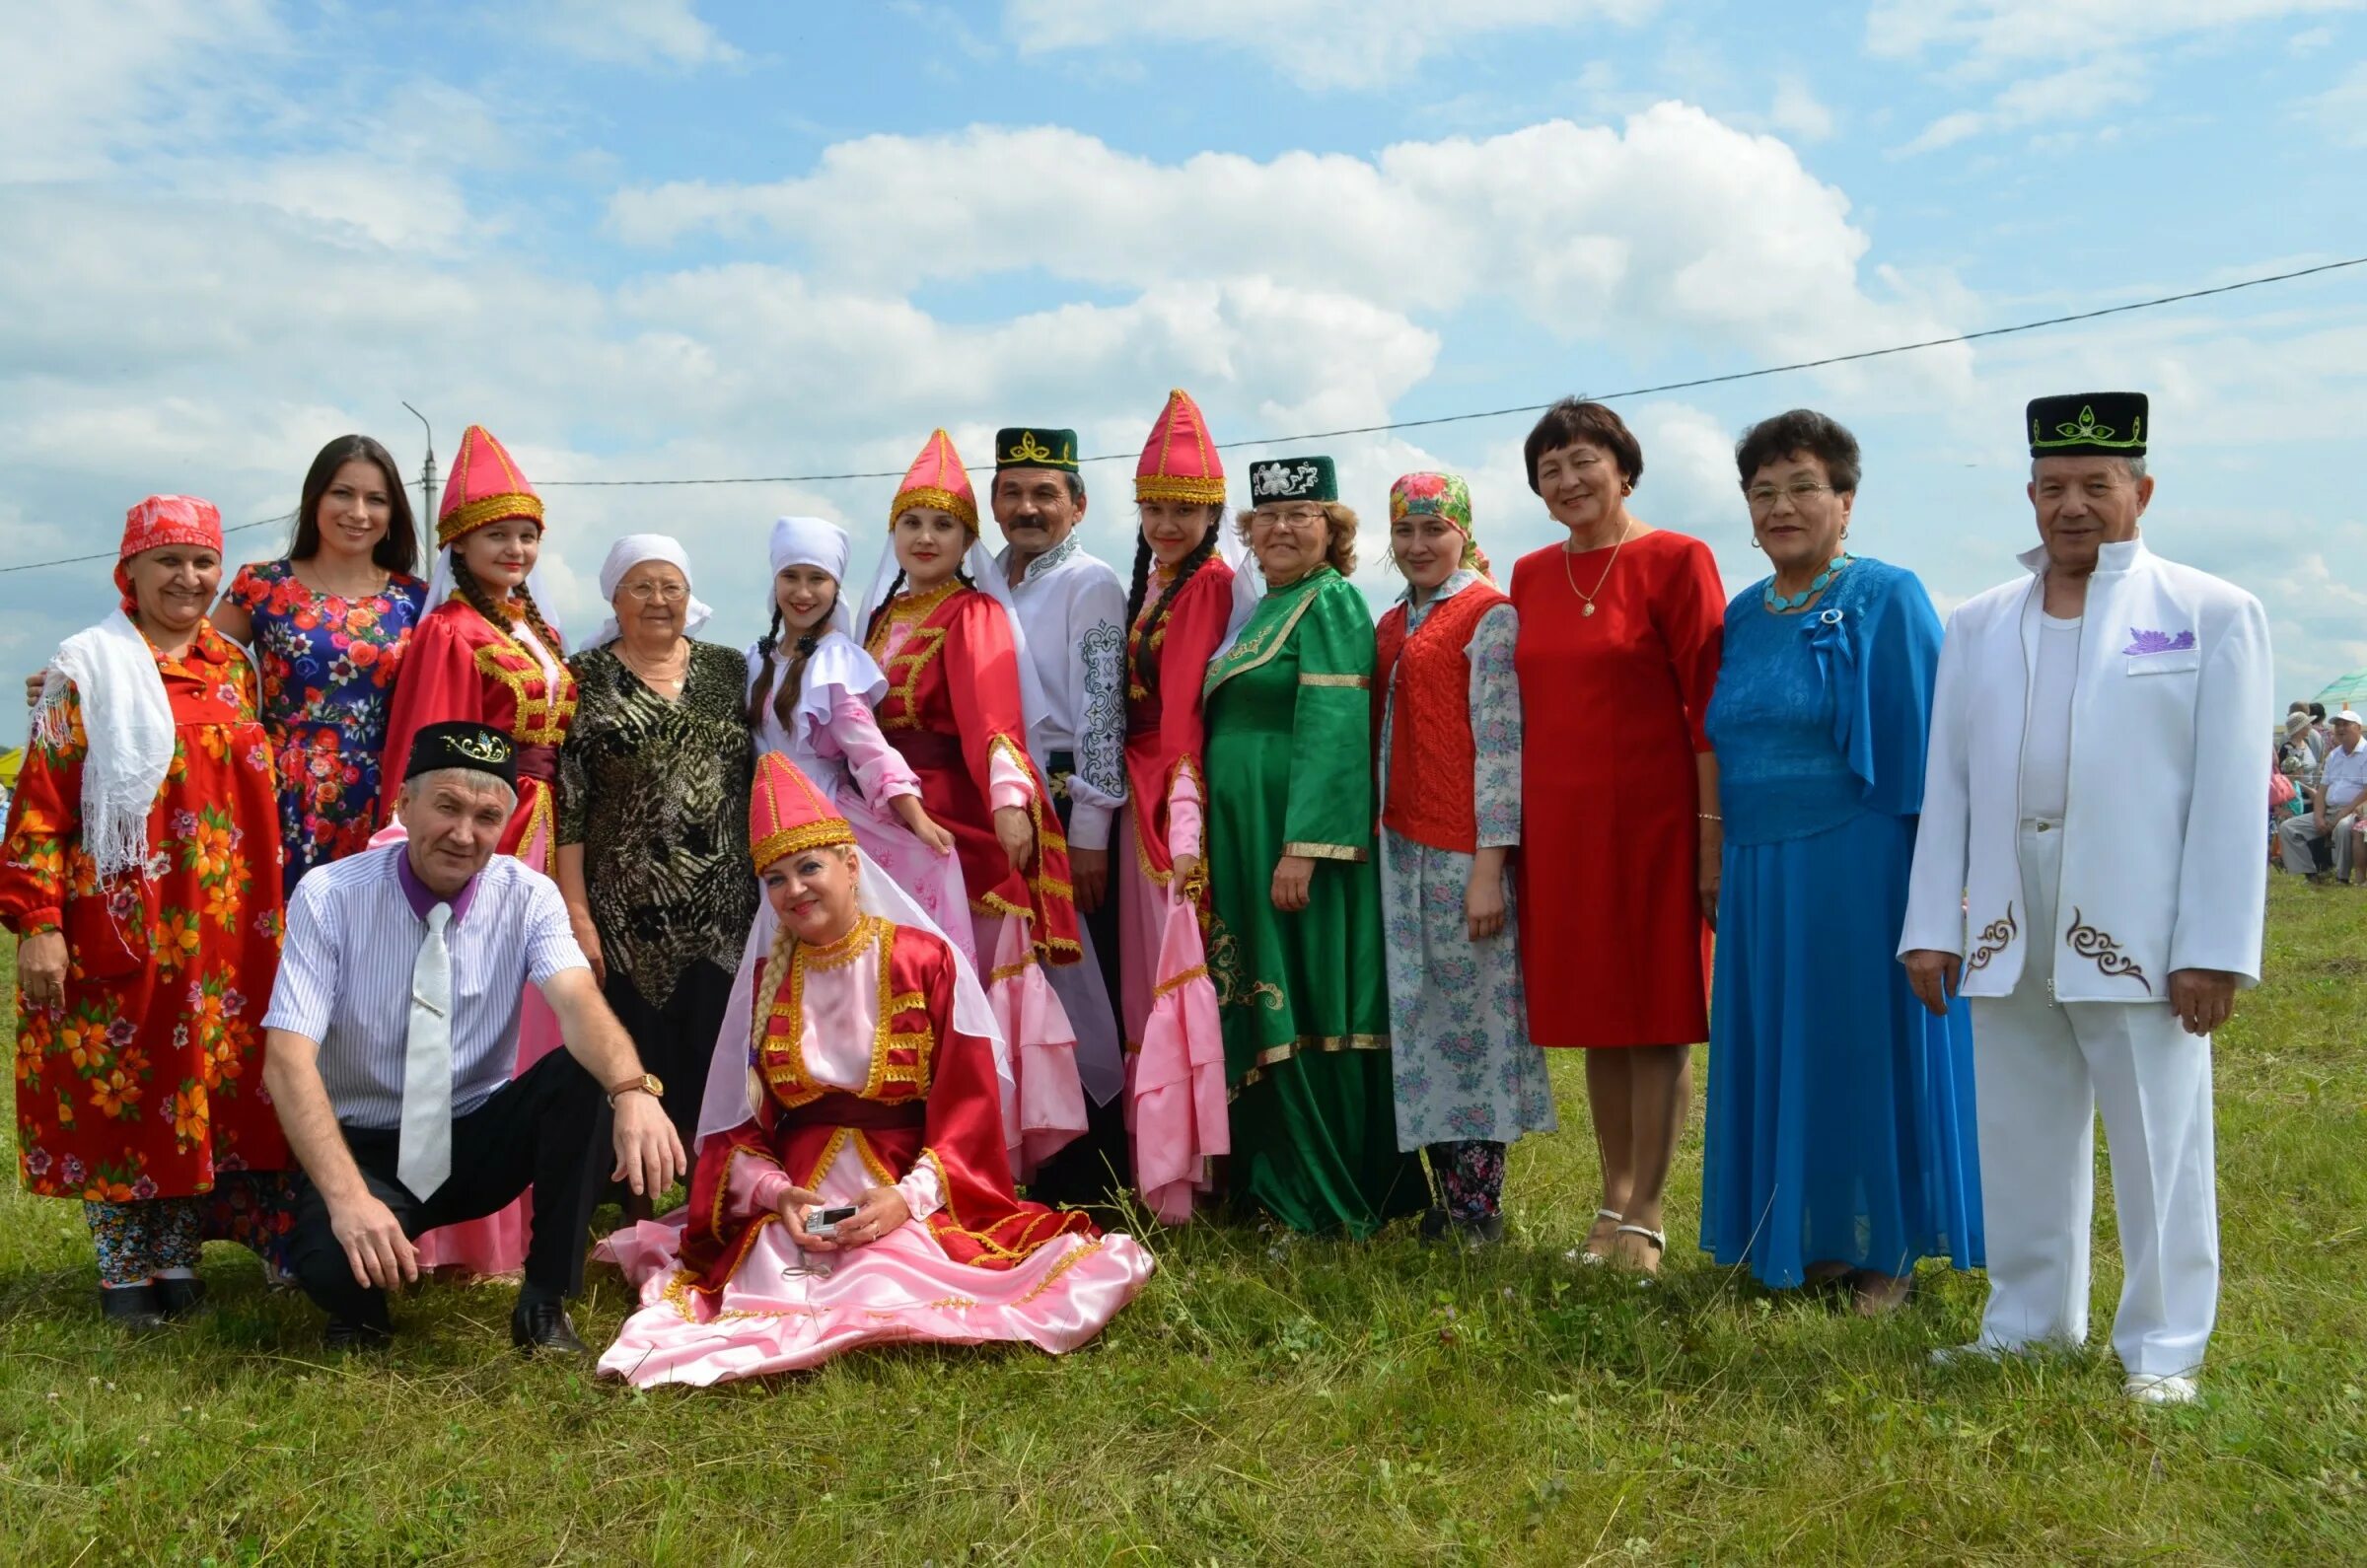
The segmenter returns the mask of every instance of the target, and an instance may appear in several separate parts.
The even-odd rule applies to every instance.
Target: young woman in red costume
[[[779,752],[761,756],[751,808],[751,852],[780,925],[749,1024],[746,1106],[738,1123],[704,1139],[681,1220],[637,1225],[603,1245],[640,1290],[640,1307],[600,1361],[601,1371],[638,1384],[703,1384],[809,1367],[866,1343],[1024,1341],[1057,1354],[1091,1339],[1135,1294],[1154,1268],[1150,1254],[1126,1235],[1099,1235],[1081,1212],[1056,1212],[1017,1198],[1000,1128],[999,1091],[981,997],[943,938],[886,915],[879,876],[830,799]],[[817,1205],[852,1211],[825,1223]]]
[[[415,630],[394,696],[383,767],[382,819],[391,820],[413,735],[427,724],[467,720],[505,731],[518,744],[518,804],[499,847],[538,871],[547,871],[553,843],[557,753],[577,705],[560,636],[541,613],[529,587],[543,529],[543,504],[499,442],[480,425],[465,431],[439,509],[437,535],[441,550],[428,612]],[[529,1232],[528,1198],[493,1216],[427,1234],[417,1242],[422,1266],[454,1266],[478,1274],[507,1274],[523,1267]],[[560,1043],[557,1022],[532,986],[523,994],[517,1070],[522,1072]]]
[[[1202,854],[1203,748],[1202,684],[1208,664],[1226,636],[1234,600],[1234,570],[1216,554],[1225,515],[1224,468],[1196,403],[1181,390],[1172,392],[1139,460],[1135,484],[1140,527],[1128,612],[1126,764],[1130,797],[1125,826],[1134,848],[1115,863],[1121,921],[1122,1019],[1128,1054],[1128,1124],[1139,1191],[1161,1222],[1180,1225],[1190,1218],[1194,1196],[1210,1189],[1210,1162],[1230,1152],[1222,1032],[1204,950],[1206,883]]]
[[[1021,1179],[1087,1126],[1070,1024],[1040,965],[1074,963],[1081,956],[1066,846],[1044,780],[1026,750],[1025,689],[1034,679],[1013,615],[993,592],[1003,583],[979,542],[975,491],[953,444],[940,428],[915,460],[890,508],[894,579],[875,586],[864,643],[890,684],[876,711],[882,733],[914,769],[927,817],[953,834],[970,904],[986,990],[1017,1076]]]

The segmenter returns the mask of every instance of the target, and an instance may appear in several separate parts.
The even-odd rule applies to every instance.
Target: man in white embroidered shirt
[[[998,557],[1044,702],[1027,713],[1030,752],[1049,780],[1068,842],[1075,902],[1091,962],[1045,971],[1076,1034],[1075,1063],[1089,1102],[1089,1130],[1039,1169],[1029,1192],[1040,1202],[1090,1203],[1124,1189],[1130,1166],[1119,1096],[1125,1078],[1114,1002],[1119,992],[1117,899],[1108,861],[1112,819],[1125,806],[1124,586],[1112,566],[1084,550],[1077,532],[1087,509],[1074,430],[1014,426],[997,432],[990,500],[1007,546]]]
[[[2348,877],[2352,870],[2350,820],[2367,810],[2367,745],[2361,745],[2366,732],[2359,714],[2347,708],[2333,717],[2334,746],[2324,752],[2320,784],[2312,793],[2313,811],[2278,822],[2279,849],[2286,871],[2307,874],[2313,882],[2325,882],[2331,874],[2318,863],[2315,844],[2331,837],[2332,854],[2331,876],[2337,881]]]
[[[291,901],[281,966],[266,1019],[265,1082],[306,1178],[299,1185],[290,1260],[304,1290],[329,1314],[328,1341],[339,1348],[379,1344],[391,1331],[386,1293],[418,1278],[413,1239],[429,1230],[492,1214],[533,1188],[533,1229],[511,1333],[518,1347],[584,1353],[563,1305],[580,1288],[591,1208],[599,1186],[604,1093],[613,1113],[614,1176],[638,1193],[660,1193],[687,1169],[682,1147],[623,1029],[601,999],[554,883],[494,849],[516,803],[515,750],[507,737],[471,723],[424,726],[413,741],[397,810],[409,836],[310,873]],[[513,1080],[522,991],[530,980],[542,988],[567,1043]]]
[[[1978,1341],[1942,1357],[2001,1355],[2086,1338],[2096,1110],[2105,1121],[2125,1278],[2112,1331],[2128,1397],[2150,1404],[2190,1402],[2214,1319],[2219,1277],[2209,1037],[2260,971],[2266,872],[2259,859],[2260,745],[2272,715],[2266,617],[2257,598],[2228,583],[2150,553],[2137,528],[2155,485],[2145,471],[2147,399],[2133,392],[2035,399],[2028,407],[2039,547],[2021,557],[2028,575],[1971,599],[1952,614],[1935,678],[1926,780],[1900,954],[1919,997],[1936,1012],[1959,985],[1972,1000],[1979,1159],[1989,1294]]]

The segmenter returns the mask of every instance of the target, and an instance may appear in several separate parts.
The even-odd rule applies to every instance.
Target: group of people
[[[688,555],[663,535],[618,539],[600,572],[610,619],[571,656],[533,593],[544,506],[500,443],[471,427],[439,509],[432,587],[391,457],[367,437],[341,437],[313,463],[289,556],[222,577],[219,517],[202,501],[155,496],[132,510],[115,573],[123,607],[50,662],[0,868],[0,916],[20,937],[19,1149],[32,1190],[86,1201],[108,1315],[149,1323],[192,1309],[202,1240],[246,1240],[304,1286],[347,1344],[390,1332],[386,1293],[432,1267],[523,1275],[513,1338],[570,1350],[591,1207],[611,1183],[627,1221],[600,1245],[641,1300],[600,1366],[632,1382],[707,1382],[804,1366],[881,1338],[1080,1344],[1148,1279],[1149,1250],[1095,1223],[1124,1191],[1169,1226],[1223,1204],[1306,1232],[1364,1237],[1401,1216],[1440,1243],[1501,1242],[1507,1146],[1557,1125],[1544,1049],[1580,1046],[1602,1176],[1585,1261],[1653,1275],[1697,1042],[1710,1041],[1700,1247],[1777,1289],[1830,1285],[1870,1316],[1901,1307],[1926,1257],[1991,1274],[1980,1355],[2085,1337],[2093,1107],[2106,1115],[2127,1276],[2114,1336],[2133,1397],[2190,1399],[2217,1300],[2208,1037],[2260,967],[2257,772],[2218,762],[2267,724],[2265,620],[2251,596],[2146,549],[2145,399],[2113,392],[2030,404],[2037,547],[2016,579],[1940,619],[1913,574],[1852,551],[1859,444],[1829,416],[1793,409],[1743,435],[1737,479],[1768,576],[1728,601],[1707,545],[1632,514],[1644,453],[1614,409],[1571,398],[1548,409],[1524,444],[1529,483],[1566,535],[1494,578],[1461,478],[1419,471],[1390,489],[1387,547],[1405,588],[1377,624],[1352,583],[1360,526],[1324,456],[1255,462],[1240,511],[1201,410],[1174,392],[1140,454],[1130,576],[1082,549],[1088,496],[1070,430],[1002,430],[984,510],[952,440],[935,431],[897,489],[867,593],[836,524],[789,516],[770,530],[766,635],[746,652],[706,642]],[[686,1175],[686,1206],[650,1211]]]
[[[2275,748],[2269,790],[2272,858],[2286,871],[2306,877],[2313,884],[2367,882],[2367,719],[2347,707],[2329,718],[2324,702],[2292,702]]]

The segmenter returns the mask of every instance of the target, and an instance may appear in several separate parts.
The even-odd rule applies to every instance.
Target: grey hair
[[[399,793],[401,800],[407,803],[418,793],[442,784],[450,784],[468,793],[489,786],[500,789],[510,801],[509,810],[515,811],[518,797],[515,789],[497,776],[478,769],[455,767],[429,770],[404,780]]]
[[[2143,456],[2121,456],[2113,460],[2119,463],[2131,483],[2144,479],[2147,474],[2147,459]],[[2044,459],[2033,458],[2031,465],[2031,477],[2035,483],[2039,475],[2039,464]]]

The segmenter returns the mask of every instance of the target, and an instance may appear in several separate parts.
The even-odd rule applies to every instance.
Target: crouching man
[[[636,1193],[659,1194],[687,1169],[683,1150],[625,1031],[606,1005],[575,940],[556,885],[495,847],[516,804],[516,749],[508,737],[472,723],[424,726],[411,744],[397,813],[409,836],[314,871],[297,888],[266,1026],[265,1083],[306,1179],[300,1182],[290,1260],[303,1288],[327,1314],[331,1346],[375,1345],[391,1332],[386,1293],[418,1278],[414,1239],[428,1230],[492,1214],[532,1187],[532,1234],[511,1332],[516,1346],[583,1353],[563,1304],[581,1286],[590,1213],[599,1187],[604,1098],[612,1112],[613,1174]],[[515,1075],[522,994],[528,981],[542,988],[567,1044]]]

